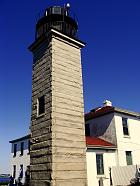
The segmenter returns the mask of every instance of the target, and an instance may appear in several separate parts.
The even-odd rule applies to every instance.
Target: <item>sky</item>
[[[107,99],[112,101],[113,105],[118,107],[140,112],[140,69],[140,0],[88,0],[84,1],[78,0],[69,0],[71,5],[71,9],[76,15],[79,27],[78,38],[86,43],[85,47],[82,51],[82,60],[83,76],[84,96],[85,112],[87,112],[91,109],[98,106],[102,106],[102,102]],[[49,6],[54,5],[63,5],[68,1],[52,0],[0,0],[0,73],[0,121],[1,125],[0,132],[0,173],[5,173],[9,172],[10,145],[9,140],[15,139],[27,134],[29,131],[31,108],[31,94],[32,82],[31,78],[32,74],[32,55],[28,50],[28,46],[34,41],[35,31],[35,26],[39,13]]]

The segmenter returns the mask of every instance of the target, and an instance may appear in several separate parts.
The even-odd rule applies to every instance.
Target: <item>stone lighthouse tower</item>
[[[69,4],[63,7],[59,6],[48,7],[44,13],[44,14],[36,24],[36,36],[35,40],[28,49],[33,53],[32,89],[32,103],[31,126],[31,179],[30,186],[87,186],[86,173],[86,147],[85,143],[83,97],[82,73],[81,70],[81,49],[85,44],[76,37],[78,27],[76,21],[70,16],[69,9]]]

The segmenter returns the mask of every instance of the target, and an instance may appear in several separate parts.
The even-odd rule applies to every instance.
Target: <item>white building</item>
[[[117,147],[115,155],[114,163],[112,165],[110,164],[111,167],[116,165],[117,167],[124,166],[122,170],[126,170],[132,167],[134,172],[135,166],[140,164],[140,113],[138,113],[118,108],[112,106],[112,103],[109,101],[105,101],[102,107],[97,108],[90,111],[89,113],[85,114],[86,130],[87,135],[100,138],[105,140],[113,144]],[[130,183],[130,173],[127,180],[126,178],[127,183]],[[119,168],[115,169],[113,167],[113,170],[119,170],[122,171]],[[113,156],[110,160],[111,161],[113,160]],[[131,169],[127,171],[132,172]],[[118,182],[121,183],[121,180]],[[89,186],[92,185],[91,183]],[[132,174],[135,175],[134,173]],[[119,181],[119,176],[118,179]]]
[[[101,185],[108,186],[112,184],[111,174],[110,169],[110,167],[115,166],[116,166],[116,146],[104,140],[94,137],[86,137],[87,151],[86,150],[87,164],[87,170],[88,186],[99,186]]]
[[[30,164],[30,154],[29,156],[30,150],[29,151],[30,147],[30,135],[25,135],[27,136],[10,141],[11,145],[11,171],[10,169],[11,175],[16,179],[14,180],[18,180],[18,178],[20,178],[22,183],[24,183],[25,179],[25,173],[27,169],[27,165],[28,167]]]

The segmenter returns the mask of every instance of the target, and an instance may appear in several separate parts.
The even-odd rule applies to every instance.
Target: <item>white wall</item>
[[[125,151],[132,151],[132,157],[133,165],[140,164],[140,121],[136,118],[128,116],[130,117],[128,117],[125,115],[123,116],[128,118],[128,122],[129,136],[124,136],[123,132],[122,119],[122,115],[116,114],[115,117],[115,123],[116,131],[117,141],[118,153],[118,157],[119,165],[121,166],[125,166],[127,165],[126,160],[126,156]]]
[[[25,172],[28,165],[30,165],[30,157],[28,147],[28,139],[18,142],[12,143],[11,154],[11,163],[10,170],[12,177],[13,175],[13,165],[16,165],[16,178],[17,180],[19,175],[20,169],[20,165],[23,164],[23,177],[22,182],[24,183],[25,176]],[[20,150],[20,146],[21,142],[24,142],[24,147],[23,156],[20,155],[21,151]],[[14,144],[17,144],[17,150],[16,157],[13,157],[14,153],[13,154],[14,150]]]
[[[116,166],[116,154],[114,150],[101,150],[91,149],[87,149],[86,155],[87,161],[87,172],[88,182],[88,186],[99,186],[99,185],[98,181],[100,177],[103,177],[104,179],[104,186],[109,186],[110,184],[109,167]],[[100,176],[102,175],[97,175],[96,162],[96,153],[103,153],[104,169],[104,175]]]

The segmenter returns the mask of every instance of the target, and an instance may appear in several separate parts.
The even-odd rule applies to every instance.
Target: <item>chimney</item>
[[[110,106],[112,106],[112,102],[108,100],[105,100],[103,103],[103,107]]]

